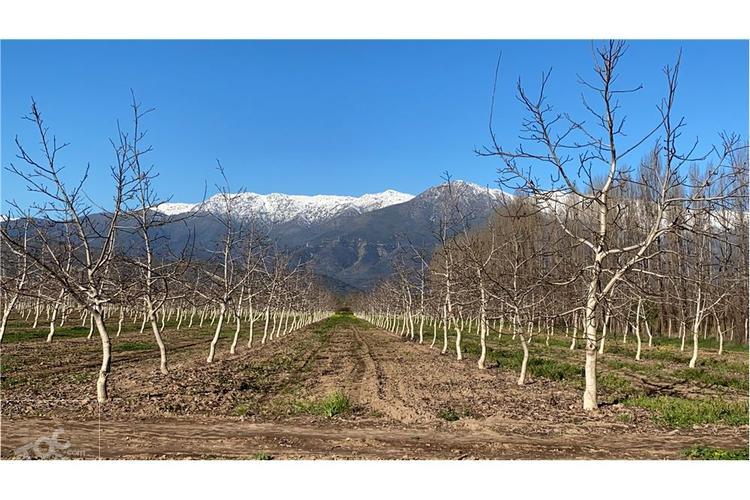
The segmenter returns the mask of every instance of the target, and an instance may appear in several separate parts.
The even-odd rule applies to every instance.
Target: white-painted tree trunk
[[[215,331],[214,336],[210,345],[209,354],[207,358],[207,362],[211,363],[214,361],[216,345],[219,339],[224,319],[224,313],[226,310],[226,303],[222,302],[220,306],[220,313]]]
[[[684,352],[685,347],[686,333],[686,325],[684,321],[680,321],[679,333],[681,341],[680,352]]]
[[[41,300],[40,297],[37,297],[35,307],[35,312],[34,321],[32,327],[33,329],[37,329],[38,321],[40,313],[40,305]],[[40,290],[41,292],[41,288],[40,286]]]
[[[255,313],[253,309],[252,302],[252,295],[248,298],[249,316],[249,339],[247,345],[248,348],[252,347],[254,337],[254,333]]]
[[[456,322],[454,318],[454,327],[456,334],[455,346],[456,352],[456,358],[459,362],[463,359],[462,354],[462,333],[457,321]]]
[[[700,324],[702,319],[701,298],[701,291],[699,287],[698,292],[698,296],[696,302],[696,313],[694,322],[693,327],[693,351],[691,359],[689,363],[689,368],[694,368],[696,364],[698,355],[698,347]]]
[[[432,340],[430,346],[431,349],[434,348],[436,342],[437,336],[437,323],[438,323],[436,318],[432,318],[432,327],[433,331]]]
[[[124,307],[120,305],[120,314],[118,322],[118,326],[116,334],[116,337],[119,337],[121,333],[122,329],[122,325],[124,320]]]
[[[10,299],[6,305],[3,311],[2,319],[0,323],[0,343],[2,340],[6,327],[8,321],[13,308],[18,299],[18,295],[16,292]]]
[[[571,344],[569,348],[571,350],[575,350],[578,333],[578,325],[577,316],[574,315],[573,320],[573,328],[572,333]]]
[[[261,345],[265,344],[268,333],[268,328],[270,319],[269,314],[270,314],[269,310],[269,306],[266,306],[265,313],[264,311],[265,317],[264,332],[261,341]]]
[[[60,292],[51,312],[49,327],[49,332],[46,341],[49,344],[52,340],[55,332],[55,328],[58,311],[64,295],[64,288]]]
[[[448,350],[448,327],[449,329],[448,320],[449,322],[447,308],[445,304],[443,307],[443,346],[441,354],[446,354]]]
[[[584,326],[586,338],[585,369],[585,386],[583,398],[583,408],[588,411],[598,409],[597,394],[597,376],[596,372],[597,362],[596,316],[595,318],[597,302],[596,298],[597,290],[597,280],[593,279],[589,285],[586,307],[584,311]]]
[[[721,325],[718,316],[714,310],[714,316],[716,324],[717,329],[717,333],[719,344],[718,354],[720,357],[723,353],[724,341],[724,333],[722,332]]]
[[[523,351],[523,357],[519,377],[517,383],[519,385],[524,385],[526,379],[527,367],[529,356],[529,350],[527,342],[525,337],[522,332],[519,334]]]
[[[104,403],[108,400],[107,385],[108,378],[111,366],[111,345],[108,333],[98,306],[96,306],[92,312],[93,322],[95,323],[100,336],[102,348],[102,360],[96,386],[97,388],[97,399],[100,404]]]
[[[93,315],[89,316],[89,332],[87,338],[87,340],[90,340],[92,338],[94,329],[94,324]],[[103,322],[103,317],[102,320]]]
[[[642,299],[639,297],[636,312],[636,316],[634,328],[634,331],[636,338],[637,343],[635,359],[637,361],[641,361],[641,351],[642,345],[640,333],[641,313],[642,303]]]
[[[604,355],[605,341],[608,331],[608,326],[611,316],[610,310],[608,308],[605,313],[602,330],[602,337],[599,344],[599,355]]]

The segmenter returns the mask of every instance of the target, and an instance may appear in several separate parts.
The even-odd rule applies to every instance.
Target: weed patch
[[[732,376],[729,374],[721,373],[718,367],[707,369],[701,367],[697,367],[692,369],[688,368],[676,371],[675,375],[681,378],[710,386],[720,386],[733,388],[747,392],[748,390],[748,380],[746,376],[741,378]]]
[[[311,402],[297,402],[293,403],[295,412],[323,416],[328,418],[347,413],[351,410],[351,403],[347,396],[341,392],[337,391],[319,400]]]
[[[708,424],[714,423],[739,426],[748,424],[748,404],[744,402],[731,402],[712,400],[687,399],[668,396],[649,397],[645,395],[625,400],[623,404],[649,409],[655,413],[654,420],[658,423],[672,427],[689,427],[693,425]]]
[[[251,408],[249,404],[242,403],[235,406],[235,407],[232,412],[232,415],[237,416],[245,416],[251,413]]]
[[[442,409],[438,412],[437,416],[442,419],[451,422],[456,421],[460,419],[460,415],[452,408],[448,408],[446,409]]]
[[[749,460],[748,448],[731,450],[721,448],[714,448],[697,445],[683,451],[682,455],[691,460]]]

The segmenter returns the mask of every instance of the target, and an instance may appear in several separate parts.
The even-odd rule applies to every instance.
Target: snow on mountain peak
[[[166,215],[176,215],[189,212],[195,208],[199,204],[183,203],[178,203],[166,202],[154,207],[155,210]]]
[[[451,180],[451,189],[455,196],[477,195],[487,195],[498,200],[504,196],[508,196],[512,197],[512,195],[505,193],[500,189],[483,186],[468,181],[458,180]],[[435,198],[442,195],[448,187],[448,182],[430,188],[419,196],[427,198]]]
[[[346,212],[363,213],[412,200],[413,195],[392,190],[387,190],[381,193],[367,194],[358,197],[337,195],[289,195],[281,193],[260,194],[254,193],[230,194],[232,211],[239,217],[247,218],[255,216],[261,216],[278,223],[296,220],[311,223],[329,219]],[[221,194],[217,194],[208,199],[202,204],[174,203],[164,203],[155,208],[160,212],[170,216],[197,210],[220,213],[225,210],[225,204]]]

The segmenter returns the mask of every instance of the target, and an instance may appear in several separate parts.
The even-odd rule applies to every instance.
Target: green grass
[[[347,413],[351,408],[351,404],[347,396],[340,392],[336,392],[321,400],[315,407],[316,413],[329,418],[341,414]]]
[[[572,382],[576,387],[582,387],[584,379],[584,370],[583,365],[576,365],[563,360],[554,359],[546,356],[542,353],[548,353],[549,349],[544,346],[538,347],[538,337],[532,347],[527,365],[527,373],[533,377],[545,378],[551,380]],[[502,343],[498,344],[496,338],[489,341],[486,360],[488,364],[495,363],[502,367],[516,371],[520,370],[523,356],[519,342],[504,338]],[[480,353],[479,341],[475,337],[464,336],[462,344],[462,352],[478,357]],[[455,346],[455,339],[451,339],[450,346]],[[511,342],[511,345],[507,345],[506,340]]]
[[[273,459],[272,455],[271,455],[266,452],[258,452],[251,456],[250,458],[254,460],[268,461]]]
[[[353,314],[343,313],[337,313],[329,317],[314,324],[313,327],[313,331],[318,334],[326,334],[335,329],[341,327],[355,327],[361,329],[368,329],[373,328],[373,325],[363,320],[356,318]]]
[[[687,368],[690,352],[679,352],[679,343],[674,339],[664,339],[662,346],[655,340],[653,348],[643,347],[643,361],[634,361],[635,343],[631,337],[626,345],[620,344],[621,335],[612,335],[607,343],[605,354],[599,359],[598,386],[603,400],[612,402],[641,396],[647,393],[648,387],[640,381],[645,378],[649,380],[671,383],[678,379],[687,380],[700,385],[725,387],[734,392],[746,393],[748,389],[748,364],[736,361],[736,356],[699,356],[697,368],[689,373]],[[561,332],[550,339],[549,346],[545,345],[545,331],[534,336],[528,366],[529,377],[560,381],[579,390],[584,388],[584,368],[582,343],[574,350],[569,350],[570,340]],[[519,340],[512,340],[512,335],[505,331],[500,341],[495,332],[487,337],[487,365],[517,372],[521,369],[522,352]],[[478,334],[463,332],[462,352],[470,358],[478,358],[480,354]],[[451,332],[449,336],[450,354],[454,353],[455,335]],[[711,343],[707,341],[701,348],[708,348]]]
[[[10,343],[31,341],[38,340],[45,340],[49,332],[49,324],[40,324],[37,329],[31,329],[29,325],[23,327],[17,324],[8,326],[8,329],[4,335],[2,341],[4,343]],[[67,326],[65,327],[57,327],[54,334],[53,339],[66,338],[84,338],[88,336],[89,330],[89,326]]]
[[[657,423],[671,427],[679,428],[705,424],[721,424],[738,426],[748,424],[748,404],[744,402],[733,402],[713,400],[690,399],[667,396],[650,397],[646,396],[639,396],[625,400],[623,404],[649,409],[655,413],[654,419]]]
[[[691,460],[748,460],[749,456],[748,449],[736,449],[732,450],[721,448],[706,447],[706,446],[697,445],[683,451],[682,455]]]
[[[310,402],[302,401],[293,402],[295,412],[321,416],[328,418],[348,413],[351,409],[351,403],[348,397],[340,391],[336,391],[319,400]]]
[[[17,367],[18,359],[14,356],[6,354],[2,354],[0,357],[0,388],[7,389],[18,384],[20,380],[12,376],[7,375],[9,372],[13,372]]]
[[[642,393],[643,391],[638,389],[629,381],[613,373],[605,373],[598,376],[597,384],[600,389],[606,393],[615,397],[615,399],[620,399],[634,396]]]
[[[151,350],[156,348],[156,344],[151,343],[147,342],[123,342],[115,344],[111,350],[119,352],[134,351]]]
[[[570,380],[574,381],[579,385],[583,383],[584,377],[584,367],[561,361],[548,358],[536,357],[531,357],[528,361],[527,369],[532,376],[542,377],[547,379],[560,381],[565,380]]]
[[[718,367],[705,367],[687,368],[676,371],[675,375],[681,378],[710,386],[720,386],[733,388],[747,392],[748,390],[748,382],[747,373],[744,373],[744,376],[737,377],[727,373],[723,373],[723,369]],[[740,375],[743,375],[741,371],[737,371]]]

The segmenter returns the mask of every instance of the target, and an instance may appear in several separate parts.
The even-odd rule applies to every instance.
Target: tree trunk
[[[443,307],[443,346],[441,354],[446,354],[448,349],[448,318],[447,307],[445,304]]]
[[[457,321],[454,318],[454,327],[456,334],[455,346],[456,352],[456,357],[459,362],[463,359],[461,350],[462,346],[461,347],[462,341],[462,333]]]
[[[99,403],[103,403],[108,400],[107,387],[107,383],[111,365],[111,346],[109,336],[100,311],[96,305],[91,314],[100,336],[102,347],[102,361],[96,385],[97,389],[97,399]]]
[[[573,324],[572,339],[571,344],[569,348],[571,350],[575,350],[576,346],[576,342],[578,333],[578,325],[577,318],[575,315],[573,318]]]
[[[610,320],[610,312],[608,308],[605,313],[603,325],[602,330],[602,337],[600,341],[598,354],[603,355],[604,353],[605,341],[608,329],[608,325]]]
[[[160,370],[162,374],[168,374],[166,351],[166,349],[158,327],[157,322],[156,316],[152,314],[150,322],[152,330],[160,352]]]
[[[254,336],[254,331],[255,313],[252,306],[252,297],[250,297],[249,300],[249,338],[247,346],[248,348],[252,347],[253,340]]]
[[[597,399],[597,376],[596,372],[597,360],[596,323],[595,311],[597,304],[596,296],[597,290],[597,280],[592,280],[589,286],[586,307],[584,313],[584,323],[586,339],[585,368],[585,388],[583,398],[583,406],[584,410],[596,410],[598,406]]]
[[[424,324],[425,322],[424,313],[420,313],[419,334],[419,344],[423,344],[424,340]]]
[[[265,344],[268,332],[269,320],[270,320],[269,315],[269,306],[267,306],[265,310],[265,318],[264,331],[263,336],[261,340],[261,344],[263,345]]]
[[[89,316],[89,332],[87,337],[87,341],[91,339],[93,335],[94,325],[93,315]],[[103,317],[102,320],[103,322]]]
[[[215,333],[210,346],[209,354],[207,360],[208,363],[212,363],[214,361],[215,351],[216,345],[219,339],[224,319],[224,314],[226,310],[226,303],[222,302],[220,306],[220,313],[215,331]]]
[[[34,329],[36,329],[38,324],[38,320],[40,313],[40,299],[38,296],[36,301],[35,308],[35,312],[34,321],[32,327]]]
[[[437,332],[437,324],[438,322],[436,318],[433,318],[432,324],[433,330],[432,343],[431,341],[430,348],[434,348],[435,342],[436,344]]]
[[[691,359],[689,363],[689,367],[694,368],[696,364],[697,360],[698,352],[698,345],[700,325],[702,317],[701,304],[701,292],[699,288],[696,304],[696,314],[693,326],[693,351]]]
[[[718,316],[714,310],[714,316],[716,324],[717,329],[717,333],[719,344],[718,354],[720,357],[723,353],[724,339],[724,334],[722,331],[720,323]]]
[[[122,330],[122,326],[124,319],[124,309],[122,305],[120,308],[120,314],[118,322],[118,328],[116,333],[116,337],[119,337]]]
[[[637,344],[635,359],[636,361],[640,361],[641,357],[641,351],[642,345],[640,333],[641,313],[642,304],[642,300],[643,299],[639,298],[636,313],[636,319],[635,323],[634,328]]]
[[[686,325],[684,321],[681,321],[680,324],[679,331],[681,341],[680,352],[684,352],[685,347],[686,333]]]
[[[19,294],[15,294],[8,302],[5,307],[0,325],[0,342],[1,342],[4,334],[9,317],[16,302]]]
[[[523,357],[521,365],[521,369],[517,383],[519,385],[524,385],[526,379],[527,365],[529,357],[529,351],[527,342],[523,334],[521,332],[520,336],[523,353]]]

